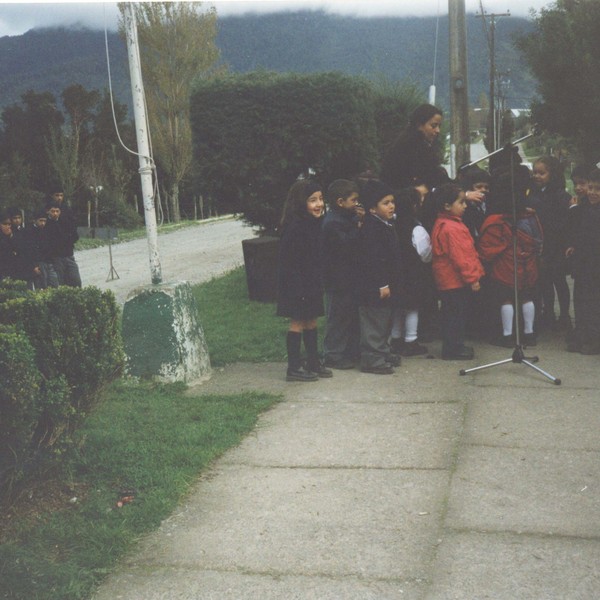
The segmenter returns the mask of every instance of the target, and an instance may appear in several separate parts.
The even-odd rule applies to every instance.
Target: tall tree
[[[536,33],[518,38],[517,44],[539,82],[540,100],[533,104],[533,118],[544,130],[562,135],[573,141],[585,161],[596,162],[600,159],[598,143],[600,136],[600,120],[594,117],[600,113],[600,49],[597,36],[600,29],[600,3],[596,0],[558,0],[548,8],[535,15]]]
[[[215,42],[217,29],[217,16],[214,8],[203,11],[201,2],[145,2],[136,4],[136,15],[143,75],[147,99],[151,136],[157,162],[166,175],[169,189],[170,213],[174,221],[180,221],[179,198],[180,186],[188,173],[192,160],[192,143],[190,123],[189,102],[192,83],[196,78],[210,76],[215,70],[220,54]]]
[[[57,108],[55,96],[49,92],[37,93],[31,90],[21,95],[22,104],[16,104],[6,107],[2,112],[1,118],[4,128],[2,139],[1,157],[4,162],[8,162],[14,154],[18,154],[31,171],[31,183],[33,188],[42,192],[48,192],[52,184],[53,170],[49,163],[46,152],[46,140],[52,131],[60,127],[64,121],[63,115]]]

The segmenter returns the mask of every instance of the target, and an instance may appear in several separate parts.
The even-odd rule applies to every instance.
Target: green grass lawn
[[[57,498],[48,496],[44,507],[44,487],[33,491],[34,498],[41,494],[42,505],[33,511],[17,512],[15,518],[0,520],[4,527],[0,534],[0,598],[54,600],[88,599],[96,585],[134,545],[141,535],[156,528],[174,509],[201,473],[214,459],[239,442],[255,425],[260,414],[281,399],[269,394],[255,393],[221,396],[215,395],[185,396],[185,385],[161,385],[121,380],[108,387],[102,401],[88,418],[79,433],[80,448],[65,458],[65,471],[52,482],[64,492]],[[243,268],[227,275],[195,288],[212,363],[216,366],[238,361],[284,360],[286,322],[274,315],[274,305],[248,301]],[[120,508],[116,506],[121,490],[135,489],[135,499]],[[78,498],[69,504],[70,496]]]
[[[239,362],[286,361],[286,334],[288,327],[288,320],[275,316],[275,304],[249,301],[244,268],[241,267],[222,277],[215,279],[208,284],[199,285],[194,287],[195,296],[198,300],[200,319],[204,330],[212,365],[217,366]],[[319,319],[320,338],[324,330],[324,319]]]

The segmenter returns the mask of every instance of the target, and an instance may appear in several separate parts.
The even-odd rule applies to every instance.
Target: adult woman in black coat
[[[403,131],[392,145],[384,159],[381,177],[387,184],[397,189],[413,186],[418,183],[424,183],[429,190],[448,182],[449,178],[445,170],[441,165],[442,161],[441,149],[438,141],[440,135],[443,116],[440,109],[430,104],[422,104],[414,110],[410,118],[407,128]]]
[[[332,372],[322,366],[318,355],[317,330],[317,317],[324,315],[323,296],[319,255],[320,235],[324,204],[322,190],[319,184],[312,180],[299,180],[294,183],[288,192],[282,220],[282,231],[279,254],[277,315],[291,318],[287,338],[288,366],[286,380],[291,381],[313,381],[320,377],[332,377]],[[306,369],[302,368],[300,353],[302,337],[304,342],[307,358]]]

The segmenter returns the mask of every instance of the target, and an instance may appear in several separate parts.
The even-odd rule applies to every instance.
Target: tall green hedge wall
[[[287,191],[299,175],[313,169],[316,173],[315,177],[325,186],[336,178],[351,178],[367,168],[377,166],[379,157],[372,88],[365,80],[336,73],[298,74],[276,74],[265,71],[241,75],[226,75],[215,79],[196,82],[191,99],[191,113],[194,153],[200,188],[225,208],[241,213],[248,222],[272,233],[278,225]]]

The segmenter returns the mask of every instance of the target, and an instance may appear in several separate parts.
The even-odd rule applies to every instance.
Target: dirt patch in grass
[[[87,484],[69,483],[55,479],[36,483],[21,491],[15,499],[8,505],[0,505],[0,543],[7,541],[17,525],[21,527],[43,522],[46,517],[59,511],[71,509],[79,504],[87,495],[89,486]]]

